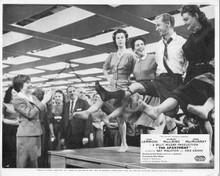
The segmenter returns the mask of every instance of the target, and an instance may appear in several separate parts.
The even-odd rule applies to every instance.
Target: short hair
[[[197,16],[196,15],[197,12],[198,15],[198,20],[202,25],[207,26],[211,26],[211,24],[208,20],[205,14],[200,10],[199,6],[195,5],[186,5],[182,7],[181,11],[181,15],[185,14],[183,13],[188,13],[193,17]]]
[[[11,86],[6,90],[4,98],[4,103],[10,103],[10,102],[12,99],[12,94],[13,86]]]
[[[37,97],[38,100],[41,101],[42,101],[45,93],[42,88],[36,88],[33,92],[32,94]]]
[[[66,93],[68,93],[68,89],[71,87],[76,88],[74,89],[78,89],[76,87],[72,85],[68,85],[66,89]]]
[[[132,39],[130,44],[133,51],[135,47],[135,43],[138,39],[139,40],[143,41],[144,44],[146,44],[146,42],[144,38],[139,36],[140,37],[137,37]]]
[[[126,39],[126,44],[125,42],[127,48],[128,40],[128,34],[126,30],[122,29],[120,29],[116,30],[113,34],[112,39],[113,37],[113,42],[116,48],[118,48],[117,44],[116,43],[116,35],[119,33],[123,33],[124,34]]]
[[[13,86],[15,90],[15,91],[20,92],[23,87],[24,83],[30,80],[30,77],[27,75],[18,75],[14,77],[13,82]]]
[[[170,22],[172,28],[173,27],[174,29],[175,22],[175,18],[171,15],[167,13],[163,13],[163,14],[156,16],[156,18],[154,19],[162,18],[162,20],[165,24],[166,23]]]

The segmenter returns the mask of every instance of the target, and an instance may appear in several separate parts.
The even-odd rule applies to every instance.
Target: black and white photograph
[[[1,42],[2,48],[1,71],[1,130],[0,175],[5,176],[54,175],[62,175],[66,176],[91,174],[102,175],[134,175],[219,176],[219,107],[219,90],[219,0],[161,1],[114,1],[49,1],[12,1],[3,0],[1,4],[1,21],[2,31]]]

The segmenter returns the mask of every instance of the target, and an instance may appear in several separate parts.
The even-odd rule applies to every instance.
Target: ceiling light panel
[[[87,82],[99,80],[103,80],[102,79],[94,77],[85,77],[81,79],[86,82]]]
[[[15,43],[17,43],[21,41],[26,40],[32,37],[32,36],[19,33],[15,32],[7,32],[9,33],[5,33],[3,36],[3,47],[5,47],[11,45]]]
[[[41,51],[35,52],[36,53],[27,52],[32,54],[34,54],[32,55],[47,57],[52,57],[65,54],[74,52],[79,51],[85,49],[83,48],[71,45],[65,44],[60,45],[55,47],[52,47],[52,48]]]
[[[82,40],[80,41],[88,44],[99,45],[112,42],[112,36],[114,32],[115,31],[111,31],[111,32],[106,33],[92,37],[87,39]],[[129,38],[134,37],[141,35],[148,34],[149,32],[133,27],[127,27],[122,29],[126,30],[128,32]]]
[[[48,32],[59,28],[76,22],[92,16],[95,14],[93,13],[73,6],[71,7],[66,9],[49,16],[42,18],[41,19],[29,24],[30,25],[26,25],[25,28],[32,29],[41,32]]]
[[[69,68],[70,66],[70,64],[65,62],[59,62],[55,63],[46,65],[39,66],[34,68],[46,70],[52,70],[50,71],[64,69],[65,68]],[[76,67],[79,65],[77,64],[71,64],[71,67]]]
[[[3,81],[2,84],[2,86],[7,86],[12,85],[12,81]]]
[[[3,75],[3,79],[11,79],[15,77],[16,75],[17,74],[4,73]]]
[[[102,78],[106,78],[105,79],[107,78],[103,75],[101,75],[96,77]],[[113,77],[113,74],[109,74],[110,77]]]
[[[68,81],[72,83],[76,82],[78,82],[76,83],[81,82],[81,80],[77,78],[75,79],[68,79]]]
[[[54,86],[52,87],[51,88],[51,89],[56,90],[64,90],[68,87],[66,86]],[[45,87],[46,90],[50,90],[50,88],[46,89]]]
[[[92,64],[96,63],[103,62],[106,60],[109,55],[110,54],[105,53],[104,54],[100,54],[92,56],[90,56],[78,59],[73,59],[69,61],[83,64]]]
[[[215,17],[215,13],[214,6],[213,5],[207,6],[206,6],[199,9],[205,13],[207,18],[210,19],[216,18]],[[181,26],[185,25],[185,24],[180,13],[176,14],[172,16],[175,18],[175,27]],[[156,20],[152,20],[151,22],[155,24],[156,22]],[[145,18],[144,19],[144,20],[149,21],[151,21]]]
[[[25,75],[29,75],[33,74],[42,73],[46,71],[40,70],[29,68],[25,68],[27,69],[23,69],[10,72],[8,73],[20,75],[21,74]]]
[[[45,87],[51,86],[51,83],[50,82],[46,82],[44,83],[40,83],[32,84],[33,87],[42,87],[40,88]]]
[[[111,84],[107,81],[101,81],[103,82],[99,82],[101,86],[102,85],[107,85]]]
[[[90,68],[92,69],[88,69],[77,71],[75,71],[74,73],[82,75],[85,75],[99,73],[103,73],[103,70],[99,68]],[[73,73],[73,72],[69,72],[72,73]]]
[[[71,82],[63,80],[59,80],[61,81],[56,81],[48,82],[52,85],[59,85],[66,84],[70,84]]]
[[[73,6],[69,8],[49,16],[43,18],[27,25],[25,26],[24,27],[24,28],[41,32],[48,32],[62,27],[76,22],[92,16],[95,14],[87,11]],[[16,43],[27,39],[31,38],[31,36],[18,33],[14,32],[10,32],[3,35],[3,47],[5,47]]]
[[[37,77],[31,77],[31,82],[33,83],[34,82],[47,81],[48,79]]]
[[[3,63],[8,64],[17,65],[26,63],[33,62],[41,59],[39,58],[27,56],[22,55],[22,56],[15,57],[7,60],[4,60]]]
[[[83,84],[74,84],[74,87],[86,87],[90,86],[86,83],[81,83]]]
[[[61,73],[59,74],[53,74],[41,76],[44,78],[55,79],[61,78],[74,77],[74,75],[72,74],[65,73]]]

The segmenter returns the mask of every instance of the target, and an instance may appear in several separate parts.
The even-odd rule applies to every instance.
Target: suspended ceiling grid
[[[147,51],[150,53],[154,52],[155,43],[161,38],[155,30],[154,18],[158,15],[166,12],[172,14],[176,20],[175,28],[176,32],[186,38],[189,34],[185,27],[179,12],[181,5],[83,5],[73,5],[68,4],[58,5],[54,4],[46,5],[11,5],[3,4],[3,55],[2,59],[3,75],[3,91],[9,86],[14,76],[18,74],[29,74],[33,84],[33,88],[38,87],[60,89],[65,89],[67,85],[73,84],[77,87],[92,88],[94,80],[99,80],[104,86],[107,82],[103,76],[102,68],[103,64],[109,53],[116,51],[112,42],[112,34],[117,28],[122,28],[128,31],[130,39],[137,36],[142,36],[147,42]],[[214,25],[214,6],[210,5],[202,5],[201,8],[207,15]]]

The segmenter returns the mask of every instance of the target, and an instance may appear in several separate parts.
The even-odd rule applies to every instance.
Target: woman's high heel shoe
[[[100,85],[98,81],[96,81],[95,84],[95,89],[100,96],[102,100],[103,101],[105,102],[111,99],[116,99],[121,100],[123,99],[125,95],[125,91],[121,90],[118,90],[114,92],[110,92],[106,90]]]

